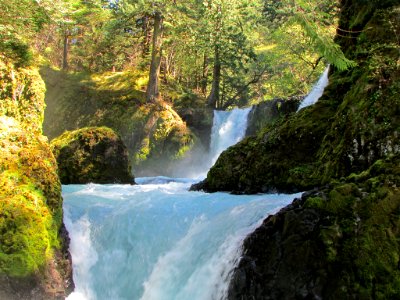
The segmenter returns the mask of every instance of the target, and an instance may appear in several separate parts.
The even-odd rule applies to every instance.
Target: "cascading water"
[[[136,178],[137,185],[73,185],[63,186],[64,208],[64,221],[71,238],[70,250],[72,255],[75,290],[67,300],[85,299],[90,300],[114,299],[168,300],[191,300],[224,299],[228,286],[230,274],[240,257],[242,242],[246,235],[254,230],[267,215],[290,203],[297,195],[263,195],[241,196],[222,193],[208,194],[201,192],[189,192],[188,189],[194,181],[189,179],[177,179],[164,177]],[[209,158],[209,168],[223,150],[242,139],[245,133],[249,108],[227,112],[215,111]]]
[[[328,65],[311,91],[304,99],[300,104],[298,108],[298,111],[303,108],[312,105],[316,103],[322,95],[325,89],[329,82],[328,76],[329,70],[329,65]]]
[[[242,140],[245,135],[247,127],[248,115],[251,110],[251,106],[247,108],[241,109],[237,108],[230,111],[214,111],[214,117],[212,130],[211,134],[210,153],[210,165],[207,167],[211,167],[216,161],[219,155],[226,149]]]
[[[230,272],[234,267],[240,256],[240,246],[245,236],[256,228],[265,217],[293,200],[296,195],[264,195],[240,196],[223,193],[207,194],[200,192],[187,192],[192,181],[154,178],[144,179],[138,178],[138,185],[73,185],[63,186],[65,221],[71,240],[70,249],[73,261],[75,292],[67,299],[100,299],[187,300],[223,299],[228,286]]]

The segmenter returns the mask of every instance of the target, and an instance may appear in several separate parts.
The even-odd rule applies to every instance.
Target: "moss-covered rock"
[[[65,297],[72,285],[70,260],[67,249],[68,238],[62,224],[62,210],[61,187],[57,174],[57,165],[46,138],[41,135],[41,123],[43,118],[44,104],[44,84],[35,68],[15,68],[11,61],[0,55],[1,92],[0,111],[0,299],[49,299]]]
[[[400,238],[400,157],[397,155],[377,162],[367,170],[358,174],[353,174],[342,181],[305,194],[275,215],[267,218],[261,227],[248,237],[244,244],[244,256],[235,272],[230,288],[229,299],[397,299],[400,292]]]
[[[194,145],[195,137],[186,124],[170,105],[164,102],[154,104],[145,102],[145,93],[140,90],[142,77],[133,72],[107,73],[98,75],[76,74],[69,74],[51,69],[43,68],[41,72],[45,80],[47,89],[46,100],[47,108],[45,112],[44,132],[51,140],[67,130],[73,130],[90,126],[106,126],[116,131],[121,137],[128,149],[135,175],[139,176],[150,175],[170,175],[176,162],[182,158]]]
[[[106,127],[89,127],[70,132],[66,132],[51,142],[51,147],[58,164],[58,172],[60,180],[64,184],[82,184],[91,182],[96,183],[134,183],[134,179],[132,174],[128,156],[128,152],[120,137],[111,129]]]
[[[205,181],[197,185],[197,188],[212,192],[220,190],[250,193],[275,191],[288,192],[306,190],[320,184],[320,178],[313,176],[315,168],[317,154],[325,133],[329,125],[329,116],[334,112],[331,107],[321,101],[314,106],[319,109],[305,109],[296,114],[281,119],[269,126],[256,136],[249,137],[238,144],[229,148],[222,153],[215,164],[210,170]]]

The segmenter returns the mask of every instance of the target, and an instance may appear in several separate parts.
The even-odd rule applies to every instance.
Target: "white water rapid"
[[[321,76],[320,77],[318,81],[314,86],[310,93],[306,96],[300,104],[297,111],[305,107],[315,104],[319,99],[322,95],[325,89],[329,82],[328,76],[329,70],[329,65],[328,65]]]
[[[114,300],[122,299],[163,300],[194,300],[223,299],[228,287],[229,276],[240,256],[241,244],[246,235],[256,228],[267,215],[288,204],[298,195],[264,195],[240,196],[223,193],[208,194],[201,192],[189,192],[190,180],[177,180],[166,178],[138,178],[138,185],[73,185],[63,186],[65,222],[71,238],[70,250],[72,255],[75,291],[67,300],[85,299]]]
[[[70,250],[72,256],[75,291],[66,299],[71,300],[191,300],[225,299],[231,272],[240,258],[243,239],[258,226],[267,215],[273,213],[290,203],[298,195],[233,195],[225,193],[208,194],[201,192],[189,192],[188,189],[195,180],[162,177],[136,178],[137,185],[100,185],[96,184],[63,186],[64,210],[64,221],[71,239]],[[243,138],[247,125],[247,118],[250,108],[242,110],[237,109],[229,112],[215,111],[209,164],[202,167],[208,169],[222,151]]]

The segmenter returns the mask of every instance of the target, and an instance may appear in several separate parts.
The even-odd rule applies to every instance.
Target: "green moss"
[[[357,295],[357,298],[391,299],[400,293],[400,271],[398,267],[400,244],[400,191],[398,187],[400,183],[399,169],[400,157],[396,155],[378,161],[360,174],[353,174],[329,188],[322,189],[317,196],[310,196],[305,200],[304,207],[317,209],[324,221],[321,227],[319,237],[325,248],[327,261],[331,266],[332,278],[336,278],[332,283],[332,297],[337,298],[345,297],[350,294]],[[341,291],[340,286],[346,287]]]
[[[51,142],[51,146],[58,163],[60,180],[63,184],[95,182],[96,183],[112,183],[116,182],[123,183],[133,183],[133,178],[127,150],[121,139],[112,129],[105,127],[87,127],[72,132],[67,131]]]
[[[258,136],[242,142],[222,154],[216,164],[210,171],[204,184],[204,188],[210,190],[231,190],[247,192],[272,191],[292,192],[304,190],[334,182],[353,173],[358,174],[353,181],[362,180],[365,174],[361,173],[376,161],[399,152],[400,146],[399,136],[400,120],[400,65],[397,60],[400,49],[396,32],[400,32],[399,7],[383,10],[375,9],[382,5],[375,3],[357,10],[356,18],[353,14],[348,16],[361,33],[359,38],[351,38],[351,46],[347,40],[339,40],[348,51],[349,58],[357,61],[358,67],[344,72],[333,70],[330,75],[330,82],[323,95],[317,103],[289,117],[284,118],[264,128]],[[371,181],[372,186],[380,183]],[[390,35],[382,33],[390,30]],[[334,191],[340,195],[343,191]],[[344,12],[348,9],[346,2]],[[344,203],[346,197],[342,195]]]
[[[2,88],[0,92],[0,234],[0,273],[13,277],[26,277],[39,275],[43,277],[49,261],[54,258],[54,252],[60,248],[62,242],[59,237],[58,233],[62,223],[62,212],[61,187],[56,172],[57,166],[46,139],[41,134],[41,123],[43,119],[44,103],[44,84],[35,68],[14,68],[13,64],[4,57],[0,56],[0,72]]]

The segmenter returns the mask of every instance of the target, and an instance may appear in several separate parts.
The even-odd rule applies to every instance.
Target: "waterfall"
[[[212,129],[211,133],[210,154],[209,153],[210,161],[210,167],[215,163],[219,155],[226,149],[242,140],[245,135],[247,127],[248,115],[251,110],[251,107],[242,109],[236,108],[230,111],[214,111],[214,116]]]
[[[244,138],[247,128],[248,116],[252,108],[251,107],[241,109],[236,108],[230,111],[222,111],[214,110],[213,115],[213,122],[210,139],[210,146],[208,151],[193,151],[188,157],[177,164],[174,172],[172,173],[174,177],[184,177],[197,179],[197,181],[201,180],[205,178],[209,169],[213,166],[219,156],[224,150],[240,141]]]
[[[321,76],[320,77],[318,81],[314,86],[310,93],[306,96],[299,106],[298,111],[303,108],[312,105],[316,103],[322,95],[325,89],[329,82],[328,76],[329,70],[329,65],[328,65]]]
[[[274,213],[300,195],[233,195],[225,193],[208,194],[200,192],[189,192],[188,188],[193,181],[182,179],[174,182],[171,178],[138,178],[138,185],[102,185],[96,184],[63,186],[64,210],[64,220],[71,239],[70,251],[72,255],[75,291],[67,300],[124,300],[192,300],[225,299],[232,270],[240,259],[242,240],[258,226],[267,215]]]
[[[75,290],[67,300],[187,300],[225,299],[232,271],[239,261],[241,254],[241,246],[244,238],[258,227],[266,216],[286,205],[301,194],[289,195],[278,194],[258,195],[233,195],[225,193],[208,194],[201,192],[188,192],[189,187],[196,181],[192,179],[160,177],[136,178],[137,185],[104,185],[96,184],[63,186],[64,210],[64,222],[71,238],[70,251],[72,256]],[[247,126],[247,118],[251,108],[228,111],[215,111],[212,130],[210,150],[200,171],[207,172],[224,149],[240,141],[244,137]]]

